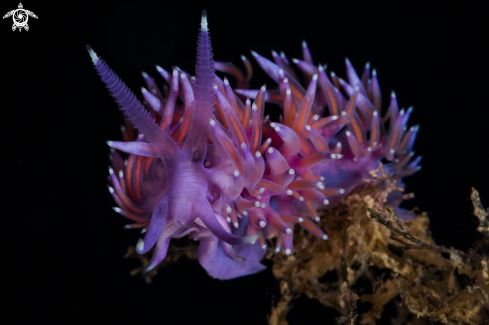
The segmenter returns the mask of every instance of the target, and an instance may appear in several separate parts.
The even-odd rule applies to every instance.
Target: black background
[[[30,31],[11,32],[12,18],[0,21],[1,70],[2,162],[8,162],[3,172],[2,278],[3,314],[19,320],[62,322],[126,320],[153,323],[265,324],[272,299],[278,295],[278,285],[269,269],[259,274],[225,282],[209,278],[196,261],[184,261],[160,271],[153,284],[147,286],[141,278],[128,275],[138,262],[121,258],[129,245],[135,245],[139,231],[121,229],[126,221],[110,209],[114,204],[106,188],[108,157],[107,140],[120,140],[121,115],[92,66],[85,44],[89,44],[138,96],[143,80],[139,72],[143,70],[156,77],[155,63],[167,69],[174,64],[192,73],[201,11],[207,9],[215,60],[240,63],[240,54],[250,57],[250,48],[270,59],[270,50],[285,51],[289,58],[301,56],[301,40],[307,40],[315,63],[328,63],[328,69],[345,78],[344,58],[348,57],[358,71],[369,60],[377,70],[385,104],[391,89],[395,90],[401,107],[415,106],[409,125],[422,124],[413,150],[423,156],[422,171],[406,179],[408,187],[417,197],[405,206],[416,207],[430,214],[432,230],[437,243],[467,250],[478,236],[469,196],[471,187],[477,187],[485,204],[489,206],[488,63],[487,42],[489,38],[488,6],[482,2],[431,2],[427,5],[415,5],[411,2],[382,5],[369,2],[336,1],[276,3],[224,2],[220,5],[204,2],[197,5],[184,1],[51,2],[23,1],[24,9],[32,10],[40,19],[29,18]],[[308,298],[300,298],[288,317],[290,324],[318,324],[331,322],[337,313]],[[272,83],[253,60],[255,71],[252,88]],[[1,15],[18,7],[16,1],[1,1]]]

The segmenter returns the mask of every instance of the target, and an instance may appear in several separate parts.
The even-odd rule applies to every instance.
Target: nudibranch
[[[392,94],[387,114],[381,119],[381,96],[376,72],[367,65],[360,78],[348,60],[346,64],[348,82],[331,73],[331,79],[321,64],[315,67],[305,41],[303,45],[303,60],[292,60],[304,74],[307,86],[303,87],[285,55],[272,52],[274,62],[252,52],[259,65],[279,86],[275,89],[247,89],[252,73],[251,63],[243,56],[246,74],[232,64],[213,61],[207,17],[204,10],[198,41],[195,77],[176,67],[170,72],[156,65],[157,70],[169,84],[169,89],[161,92],[151,77],[143,72],[148,89],[142,88],[146,108],[93,50],[87,46],[96,70],[125,115],[127,129],[123,129],[124,141],[108,141],[111,151],[110,183],[109,190],[118,206],[114,210],[134,222],[125,228],[141,228],[143,236],[136,245],[136,252],[143,254],[156,247],[146,272],[154,268],[166,257],[170,239],[189,235],[199,243],[197,258],[211,277],[229,279],[257,272],[265,268],[260,262],[273,238],[276,253],[291,255],[295,224],[324,240],[329,238],[317,224],[319,220],[318,209],[333,208],[355,188],[385,159],[384,169],[399,179],[417,171],[420,158],[413,159],[412,146],[419,127],[405,128],[412,109],[398,111],[396,96]],[[278,103],[284,110],[279,122],[273,122],[263,115],[265,102]],[[240,89],[233,90],[226,78],[222,79],[215,75],[215,69],[234,75]],[[399,197],[391,197],[391,204],[398,206]],[[138,137],[133,136],[131,123],[138,131]],[[124,160],[118,150],[128,155]]]

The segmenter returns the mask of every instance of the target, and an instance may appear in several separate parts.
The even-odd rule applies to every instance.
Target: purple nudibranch
[[[111,149],[110,185],[109,190],[118,206],[114,210],[134,222],[125,228],[143,228],[136,250],[141,255],[156,247],[146,272],[156,267],[166,256],[170,240],[188,235],[200,242],[196,257],[211,277],[229,279],[259,272],[265,268],[260,262],[267,250],[267,239],[274,239],[276,253],[292,254],[295,223],[325,241],[328,237],[317,224],[319,217],[317,210],[333,208],[369,176],[369,171],[377,169],[382,159],[389,161],[383,168],[397,179],[402,188],[401,179],[419,170],[420,157],[413,159],[412,147],[419,127],[405,128],[412,109],[399,111],[396,96],[392,93],[384,124],[381,114],[381,95],[376,72],[367,64],[360,78],[346,59],[347,81],[332,74],[328,76],[323,65],[314,66],[306,42],[302,44],[303,60],[292,60],[304,74],[308,85],[302,86],[284,54],[273,53],[273,62],[251,51],[258,64],[279,86],[275,89],[247,89],[252,73],[251,63],[242,55],[246,73],[230,63],[213,62],[206,11],[203,11],[198,42],[195,77],[175,67],[171,73],[157,66],[157,70],[169,84],[170,88],[162,93],[148,74],[143,73],[148,89],[142,89],[146,108],[95,52],[87,46],[96,70],[123,112],[127,122],[123,132],[125,141],[107,141]],[[263,115],[265,102],[279,103],[283,110],[280,122],[273,122]],[[232,89],[227,79],[220,80],[214,69],[231,74],[235,78],[240,89]],[[400,197],[393,195],[388,200],[407,219],[414,215],[399,208]],[[138,131],[138,137],[133,137],[132,126]],[[126,160],[118,151],[128,154]]]

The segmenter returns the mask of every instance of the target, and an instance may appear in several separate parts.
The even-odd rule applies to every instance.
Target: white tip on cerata
[[[308,125],[305,126],[306,130],[310,131],[311,129],[312,128]]]
[[[304,201],[304,198],[302,196],[298,199],[301,201]]]
[[[244,55],[240,55],[242,56],[240,57],[242,61],[246,61],[246,57]]]
[[[315,219],[316,222],[319,222],[320,220],[319,216],[316,216]]]
[[[232,210],[231,207],[227,207],[226,210],[227,213],[231,213]]]
[[[377,74],[376,69],[373,69],[372,74],[372,76],[376,76]]]
[[[260,221],[259,224],[259,225],[261,228],[265,227],[266,223],[264,221]]]
[[[228,223],[232,223],[230,222],[232,221],[230,217],[226,218],[226,220]]]
[[[113,145],[113,141],[108,141],[106,142],[109,147],[112,147]]]
[[[339,189],[339,193],[341,194],[345,193],[345,190],[343,189]]]
[[[236,169],[234,172],[234,176],[237,177],[240,175],[239,170]]]
[[[283,83],[288,83],[288,78],[284,78],[283,81]]]
[[[262,203],[261,206],[261,208],[266,208],[267,206],[267,205]]]
[[[143,78],[145,79],[149,78],[149,76],[146,72],[142,71],[141,73]]]
[[[334,121],[338,119],[340,117],[336,115],[335,115],[330,118]]]
[[[113,188],[109,186],[108,188],[110,193],[113,194],[114,193],[114,189]]]
[[[264,244],[261,246],[263,250],[266,250],[267,248],[268,247]]]
[[[215,122],[213,119],[210,119],[210,124],[211,126],[215,126],[216,123]]]
[[[326,205],[330,204],[329,203],[329,202],[326,198],[324,201],[323,199],[323,204]]]
[[[286,231],[287,234],[292,234],[292,230],[289,228],[287,228]]]
[[[89,53],[89,54],[91,57],[93,64],[96,65],[98,63],[99,59],[99,58],[90,46],[90,44],[89,46],[87,43],[86,48]]]
[[[359,91],[359,87],[357,84],[354,89],[355,91]]]
[[[314,74],[313,78],[311,79],[314,81],[316,81],[318,77],[318,74]]]
[[[121,169],[119,172],[119,178],[122,179],[123,177],[123,172]]]
[[[341,114],[342,116],[346,116],[347,112],[346,114],[346,111],[342,111]]]
[[[279,253],[281,249],[281,247],[276,247],[275,250],[276,253]]]
[[[291,195],[293,194],[292,190],[287,190],[286,194]]]
[[[266,189],[262,187],[263,188],[260,188],[259,192],[262,194]]]
[[[261,157],[261,153],[258,151],[257,152],[256,150],[255,155],[257,158]]]
[[[247,147],[245,143],[241,143],[241,148],[244,149]]]
[[[288,173],[291,175],[295,174],[295,173],[294,169],[289,169]]]
[[[255,207],[260,207],[261,203],[257,201],[255,201]]]
[[[326,234],[322,236],[323,241],[324,240],[328,240],[329,239],[327,235]]]
[[[147,232],[147,228],[143,228],[140,233],[141,234],[143,234]]]
[[[374,111],[373,114],[373,116],[378,116],[378,112],[376,111]]]
[[[225,85],[229,85],[229,82],[227,78],[225,76],[224,79],[224,83]]]
[[[299,222],[303,222],[304,220],[304,218],[300,217],[298,219]]]
[[[256,241],[254,240],[249,243],[253,245],[254,244],[255,244]]]
[[[239,225],[238,222],[235,222],[234,225],[235,228],[237,229]]]
[[[112,175],[114,174],[114,172],[112,168],[112,167],[109,166],[109,174]]]
[[[286,249],[285,251],[286,255],[290,256],[291,252],[291,249]]]
[[[272,149],[274,148],[268,148],[267,152],[268,150],[268,153],[272,154],[270,153],[273,153],[274,150]]]
[[[337,155],[333,153],[332,155],[331,153],[331,158],[334,159],[338,158],[337,157]]]
[[[346,133],[347,136],[351,136],[351,132],[347,130]]]
[[[201,29],[204,31],[208,31],[207,15],[207,11],[205,10],[204,9],[202,13],[201,24]]]
[[[394,149],[390,149],[389,151],[390,153],[394,153],[396,151]]]
[[[144,250],[144,241],[140,238],[139,238],[136,248],[137,252],[138,250],[139,252]]]
[[[296,64],[300,63],[299,62],[299,60],[294,58],[292,58],[292,61]]]
[[[252,110],[257,110],[257,106],[256,103],[253,103],[252,108]]]
[[[263,85],[261,88],[262,91],[266,91],[266,85]]]
[[[282,75],[283,73],[283,69],[281,68],[279,68],[279,75]],[[275,51],[272,51],[272,55],[274,52],[276,55]]]
[[[118,213],[120,213],[122,211],[121,208],[117,207],[113,207],[113,210]]]
[[[289,96],[291,95],[291,90],[289,89],[286,90],[286,95]]]

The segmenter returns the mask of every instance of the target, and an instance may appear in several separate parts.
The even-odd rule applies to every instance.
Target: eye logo
[[[37,19],[39,17],[32,12],[28,10],[23,9],[23,5],[19,2],[18,8],[9,12],[3,16],[3,19],[7,18],[11,16],[13,17],[13,21],[14,23],[12,26],[12,30],[14,31],[18,28],[20,33],[23,27],[27,32],[29,29],[29,27],[27,23],[28,19],[29,15],[30,16]]]

